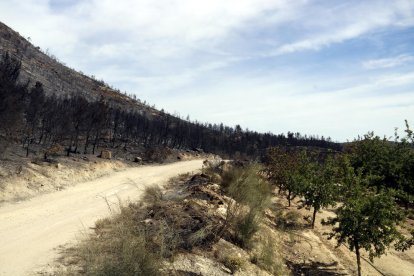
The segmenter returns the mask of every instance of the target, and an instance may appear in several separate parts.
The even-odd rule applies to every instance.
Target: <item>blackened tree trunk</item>
[[[361,264],[360,249],[358,243],[355,247],[356,256],[357,260],[357,264],[358,276],[359,276],[363,275],[361,273]]]
[[[88,130],[88,134],[87,132],[84,148],[84,154],[87,154],[87,149],[88,147],[90,134]]]
[[[96,132],[95,139],[93,145],[93,147],[92,154],[95,154],[95,150],[98,146],[99,140],[99,128]]]
[[[312,229],[314,229],[316,217],[316,214],[318,210],[317,208],[314,208],[312,220]]]

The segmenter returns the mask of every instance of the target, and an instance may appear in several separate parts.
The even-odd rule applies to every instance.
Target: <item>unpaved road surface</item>
[[[79,236],[81,231],[93,226],[96,220],[108,216],[111,210],[118,208],[120,201],[124,204],[131,200],[135,200],[139,198],[146,186],[166,183],[168,179],[182,173],[190,172],[200,169],[202,165],[202,160],[192,160],[166,165],[148,166],[127,169],[96,180],[80,183],[65,190],[39,196],[27,201],[5,205],[0,208],[0,275],[33,275],[35,271],[44,267],[56,257],[57,253],[55,249],[58,246],[74,240]]]

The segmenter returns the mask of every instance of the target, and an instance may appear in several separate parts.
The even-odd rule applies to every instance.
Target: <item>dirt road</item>
[[[192,160],[166,165],[148,166],[127,169],[123,171],[114,173],[109,176],[91,181],[78,184],[65,190],[39,196],[27,201],[5,205],[0,208],[0,275],[33,275],[33,272],[44,267],[56,257],[56,247],[76,239],[80,235],[80,231],[92,227],[97,219],[108,216],[112,210],[118,207],[120,201],[124,204],[131,200],[138,199],[146,186],[165,183],[168,179],[179,174],[200,169],[202,165],[202,160]]]

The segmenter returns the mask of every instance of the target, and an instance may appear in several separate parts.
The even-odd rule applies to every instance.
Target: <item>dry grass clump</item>
[[[158,205],[163,199],[163,192],[160,186],[150,186],[145,188],[144,194],[141,200],[141,202],[149,206]]]
[[[221,185],[226,194],[235,200],[235,203],[231,205],[228,209],[230,221],[230,225],[233,230],[233,234],[230,238],[232,241],[244,248],[251,248],[251,241],[254,235],[259,229],[262,214],[264,209],[270,204],[271,190],[269,183],[260,177],[258,173],[260,169],[257,165],[244,168],[236,168],[234,167],[227,171],[223,172]]]
[[[242,268],[245,262],[245,260],[238,256],[228,255],[222,259],[222,262],[233,274]]]
[[[271,185],[265,180],[259,176],[260,167],[256,165],[253,165],[246,168],[236,168],[234,167],[227,171],[223,172],[221,185],[223,188],[226,194],[235,200],[239,203],[249,206],[250,208],[262,211],[270,204],[271,192]]]
[[[247,207],[237,203],[236,203],[228,208],[229,218],[229,226],[230,228],[228,232],[227,239],[243,248],[252,248],[252,239],[260,227],[261,214],[256,210],[248,208]]]
[[[214,232],[216,224],[203,207],[188,201],[187,202],[181,201],[164,201],[159,205],[155,205],[148,209],[148,214],[147,218],[148,224],[148,228],[153,232],[160,228],[161,221],[166,226],[167,226],[177,235],[176,246],[178,248],[189,250],[195,246],[206,245],[214,239]]]
[[[278,252],[278,242],[273,237],[274,233],[267,233],[268,229],[262,222],[262,215],[265,209],[270,206],[271,192],[271,187],[269,183],[261,178],[259,172],[261,167],[254,166],[233,167],[222,173],[222,179],[221,186],[227,195],[236,201],[229,206],[228,210],[231,230],[230,240],[243,248],[250,249],[253,254],[250,261],[273,275],[288,275],[290,274],[286,267],[282,258]],[[288,227],[296,225],[300,215],[296,212],[289,212],[283,216],[284,225]]]
[[[298,229],[301,225],[301,221],[300,223],[301,218],[301,214],[296,210],[290,210],[286,212],[282,210],[278,210],[275,215],[275,222],[278,229],[283,230],[291,230]]]
[[[255,264],[262,269],[268,272],[273,275],[290,275],[290,271],[289,271],[284,263],[283,258],[277,253],[279,250],[278,246],[278,242],[269,234],[265,235],[265,233],[261,233],[263,236],[256,240],[255,244],[254,253],[251,258],[250,261]]]
[[[156,233],[149,233],[144,225],[135,223],[134,219],[134,208],[127,207],[122,209],[121,214],[113,219],[105,219],[97,222],[96,226],[95,233],[81,243],[74,252],[78,260],[79,272],[76,274],[83,275],[159,275],[162,273],[159,269],[162,258],[166,250],[164,249],[167,238],[173,234],[166,229],[161,229]]]
[[[196,246],[207,246],[216,240],[221,224],[218,218],[210,215],[204,206],[195,203],[193,199],[167,200],[161,189],[155,186],[147,188],[140,204],[131,204],[125,207],[121,207],[121,213],[111,218],[100,220],[96,223],[95,232],[89,236],[71,251],[73,262],[77,268],[75,274],[73,269],[66,275],[161,275],[165,273],[162,268],[163,259],[173,257],[178,250],[190,250]],[[190,193],[202,193],[192,185]]]

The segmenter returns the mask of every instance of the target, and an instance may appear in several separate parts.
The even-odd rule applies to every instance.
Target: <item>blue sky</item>
[[[392,136],[395,127],[403,128],[405,118],[414,123],[414,0],[323,1],[299,0],[157,0],[86,0],[82,1],[60,0],[0,1],[0,20],[31,40],[34,44],[46,49],[70,66],[101,79],[160,108],[202,121],[231,125],[240,124],[246,128],[263,132],[284,133],[289,131],[330,136],[335,140],[344,141],[373,130],[380,135]]]

